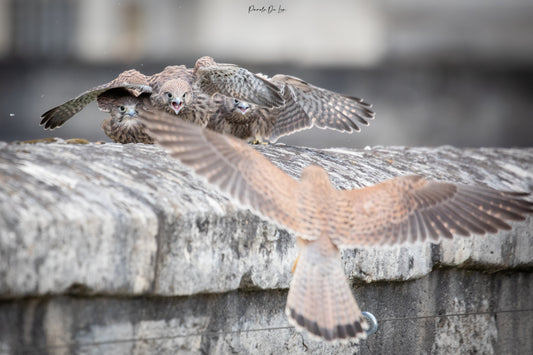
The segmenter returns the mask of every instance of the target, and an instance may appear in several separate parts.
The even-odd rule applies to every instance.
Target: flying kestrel
[[[112,89],[98,96],[97,100],[99,108],[103,111],[108,112],[112,115],[102,122],[102,127],[106,135],[115,142],[124,144],[129,143],[138,143],[153,144],[152,138],[146,133],[144,124],[139,121],[137,116],[140,108],[144,108],[144,100],[148,99],[149,94],[143,94],[137,97],[122,89]]]
[[[116,89],[126,89],[131,95],[136,96],[145,93],[151,93],[152,89],[147,77],[143,74],[133,69],[119,74],[117,78],[108,83],[96,87],[86,91],[75,98],[68,101],[63,104],[53,108],[42,114],[40,124],[44,125],[45,129],[53,129],[61,126],[69,119],[102,94],[109,90]]]
[[[528,193],[504,192],[488,188],[429,181],[420,176],[403,176],[366,188],[343,191],[336,190],[330,182],[326,171],[317,165],[304,168],[299,182],[275,166],[259,153],[240,140],[189,124],[163,112],[141,111],[138,116],[145,124],[154,140],[168,150],[171,156],[176,158],[243,205],[295,234],[300,251],[289,290],[286,309],[289,320],[299,330],[305,330],[314,336],[328,341],[345,340],[357,341],[366,337],[367,323],[362,315],[344,275],[338,248],[352,248],[371,245],[388,245],[428,240],[438,241],[440,237],[451,238],[454,234],[463,235],[493,233],[500,229],[511,229],[505,220],[524,220],[524,214],[533,212],[533,204],[523,199]]]

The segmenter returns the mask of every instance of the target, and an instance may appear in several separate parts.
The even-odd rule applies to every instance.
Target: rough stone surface
[[[238,206],[203,182],[156,146],[105,144],[72,145],[59,142],[47,144],[0,144],[0,353],[36,352],[41,353],[174,353],[178,351],[196,353],[298,353],[311,352],[334,353],[341,351],[368,353],[529,353],[533,348],[533,341],[527,329],[533,329],[533,217],[516,224],[511,232],[398,247],[357,249],[343,251],[344,266],[362,309],[372,311],[381,323],[379,331],[360,345],[317,343],[295,332],[287,323],[283,310],[296,252],[294,236]],[[280,145],[254,147],[296,179],[302,168],[312,163],[324,166],[336,188],[347,189],[373,184],[395,176],[414,173],[436,179],[518,191],[533,191],[533,149],[482,149],[378,147],[361,150],[320,150]]]

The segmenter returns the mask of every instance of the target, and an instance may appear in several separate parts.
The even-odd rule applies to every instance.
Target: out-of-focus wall
[[[292,62],[309,65],[341,66],[374,66],[384,61],[413,60],[417,62],[439,62],[453,60],[464,60],[481,62],[528,63],[533,60],[533,2],[526,0],[472,0],[467,2],[456,0],[439,1],[389,0],[364,1],[360,0],[312,0],[300,1],[292,0],[270,1],[234,0],[230,2],[201,0],[155,0],[150,2],[138,0],[73,0],[0,0],[0,53],[4,59],[14,54],[21,56],[40,54],[44,58],[54,57],[54,51],[87,62],[128,62],[144,60],[170,61],[176,58],[196,57],[205,53],[240,61],[262,63],[281,63]]]
[[[113,2],[103,0],[77,1],[76,56],[83,61],[96,62],[149,60],[170,61],[176,58],[196,57],[208,52],[217,57],[230,58],[237,61],[268,63],[293,62],[312,65],[372,65],[382,58],[385,45],[383,12],[376,6],[357,0],[326,3],[315,0],[274,2],[237,0],[229,2],[217,1],[184,1],[162,0],[149,2],[136,0]]]
[[[110,80],[123,70],[133,68],[152,74],[171,64],[193,65],[195,59],[203,55],[212,55],[218,61],[235,63],[270,75],[282,73],[298,76],[309,82],[344,94],[363,97],[374,105],[378,117],[358,135],[345,135],[316,130],[297,134],[284,140],[289,143],[318,146],[343,145],[347,146],[404,144],[411,145],[531,145],[533,141],[527,133],[533,131],[533,102],[533,9],[533,2],[528,0],[415,1],[404,0],[262,1],[155,0],[150,2],[138,0],[0,0],[0,140],[26,139],[52,136],[106,139],[99,125],[106,116],[92,104],[61,128],[48,133],[38,126],[40,114],[90,88]]]
[[[11,39],[11,33],[10,28],[11,24],[10,19],[10,14],[8,5],[8,0],[0,0],[0,57],[4,58],[9,55],[9,51]]]

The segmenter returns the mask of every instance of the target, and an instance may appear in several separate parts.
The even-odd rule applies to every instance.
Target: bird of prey
[[[274,141],[280,137],[314,126],[346,132],[360,131],[360,125],[368,125],[368,121],[374,118],[375,114],[371,109],[371,105],[359,98],[346,96],[311,85],[297,78],[281,74],[268,78],[261,74],[256,74],[233,64],[216,63],[213,58],[206,56],[197,60],[193,70],[184,70],[185,75],[173,75],[174,79],[166,81],[158,80],[163,83],[161,87],[153,87],[152,103],[156,109],[162,109],[178,116],[187,121],[207,127],[218,132],[230,134],[242,139],[260,142],[265,140]],[[233,110],[238,104],[240,111]]]
[[[250,80],[251,72],[231,64],[217,64],[212,59],[203,61],[195,66],[196,90],[209,94],[217,93],[238,99],[242,105],[248,104],[249,109],[244,112],[243,120],[233,121],[226,121],[224,116],[217,117],[208,123],[208,128],[233,135],[243,139],[258,141],[268,140],[273,142],[282,136],[315,126],[325,129],[332,129],[344,132],[360,131],[360,125],[368,125],[375,116],[372,106],[359,98],[342,95],[310,84],[298,78],[281,74],[269,78],[261,74],[254,74]],[[277,88],[279,98],[271,96],[271,100],[257,100],[257,92],[270,93],[273,88]]]
[[[165,67],[163,71],[151,76],[147,76],[135,70],[129,70],[122,73],[115,79],[110,82],[88,90],[76,97],[44,113],[41,117],[41,124],[47,129],[53,129],[60,126],[90,103],[110,90],[119,89],[129,90],[127,96],[138,96],[150,93],[150,101],[154,108],[172,113],[188,121],[205,126],[215,112],[224,113],[225,109],[219,110],[218,104],[226,102],[221,95],[212,92],[208,94],[198,89],[197,84],[196,69],[204,65],[211,65],[215,62],[209,57],[203,57],[198,60],[194,69],[188,68],[183,65],[174,65]],[[251,102],[258,104],[279,104],[281,100],[276,86],[250,72],[245,69],[241,68],[238,76],[258,87],[257,91],[247,89],[245,97]],[[236,81],[233,76],[220,73],[220,77],[227,77],[228,84]],[[235,89],[236,96],[241,96],[240,90]],[[99,109],[105,111],[108,110],[99,105]],[[264,81],[263,87],[256,83]],[[208,79],[204,78],[202,82],[207,83]],[[220,81],[217,85],[223,85]]]
[[[327,341],[358,341],[365,338],[368,325],[359,308],[343,273],[339,249],[373,245],[390,245],[428,240],[438,241],[440,237],[450,238],[454,235],[463,235],[493,233],[500,229],[511,229],[505,220],[524,220],[524,214],[533,212],[533,203],[523,199],[528,193],[504,192],[488,188],[433,181],[417,175],[398,177],[370,187],[344,191],[336,190],[330,182],[326,171],[318,166],[309,166],[303,170],[300,181],[295,180],[241,140],[187,123],[163,112],[141,110],[138,115],[156,142],[164,147],[170,155],[190,167],[199,175],[244,206],[295,234],[300,249],[288,295],[286,309],[289,320],[298,330],[304,330],[314,336]]]
[[[74,115],[82,110],[88,104],[97,99],[98,96],[109,90],[116,89],[124,89],[128,90],[129,94],[134,96],[138,96],[144,93],[151,93],[152,89],[148,80],[149,78],[136,70],[132,69],[121,73],[115,79],[108,83],[100,85],[84,92],[75,98],[68,101],[61,105],[55,107],[42,114],[40,124],[44,125],[45,129],[53,129],[61,126]]]
[[[142,94],[137,97],[122,89],[112,89],[98,96],[97,101],[100,109],[111,114],[107,119],[102,122],[102,127],[106,135],[115,142],[124,144],[129,143],[138,143],[153,144],[152,138],[146,133],[144,124],[138,120],[138,112],[140,108],[146,108],[143,101],[148,99],[149,94]]]
[[[236,104],[246,100],[261,107],[275,107],[280,105],[284,102],[278,87],[262,77],[252,73],[246,69],[238,67],[232,64],[218,64],[210,57],[205,56],[198,59],[193,69],[186,70],[186,75],[175,76],[169,80],[164,81],[161,87],[153,87],[153,93],[151,97],[151,102],[154,107],[176,115],[186,121],[203,126],[217,119],[223,122],[232,122],[235,118],[233,109]]]
[[[90,103],[109,90],[118,89],[127,89],[130,95],[136,96],[150,94],[151,105],[158,110],[163,110],[190,122],[204,126],[208,125],[210,129],[234,135],[242,139],[258,142],[267,140],[274,141],[281,136],[314,126],[347,132],[360,131],[360,125],[366,125],[375,115],[369,104],[358,98],[345,96],[311,85],[297,78],[281,74],[269,78],[261,74],[255,74],[244,68],[231,64],[216,63],[213,58],[206,56],[198,59],[193,69],[181,65],[168,66],[161,72],[148,77],[133,69],[124,72],[110,82],[91,89],[43,114],[41,124],[47,129],[53,129],[60,126]]]
[[[255,104],[264,107],[278,107],[283,105],[284,101],[282,94],[277,86],[262,75],[252,73],[246,69],[233,64],[228,64],[216,63],[212,57],[204,56],[197,60],[193,71],[194,77],[193,87],[197,91],[210,95],[219,94]]]

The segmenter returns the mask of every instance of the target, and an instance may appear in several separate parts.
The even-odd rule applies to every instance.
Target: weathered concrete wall
[[[0,144],[0,353],[167,353],[184,352],[297,353],[312,352],[413,353],[479,352],[484,353],[529,353],[533,348],[533,272],[533,218],[515,224],[512,232],[446,241],[438,245],[422,244],[403,247],[348,250],[343,253],[345,268],[362,309],[374,313],[381,322],[379,331],[359,346],[316,343],[289,327],[283,311],[296,249],[293,236],[230,202],[155,146],[106,144],[71,145],[60,142],[49,144]],[[304,166],[315,163],[327,169],[333,184],[341,190],[375,183],[400,174],[419,173],[437,179],[523,191],[533,191],[533,149],[380,148],[365,150],[322,150],[277,145],[255,147],[295,178]]]

